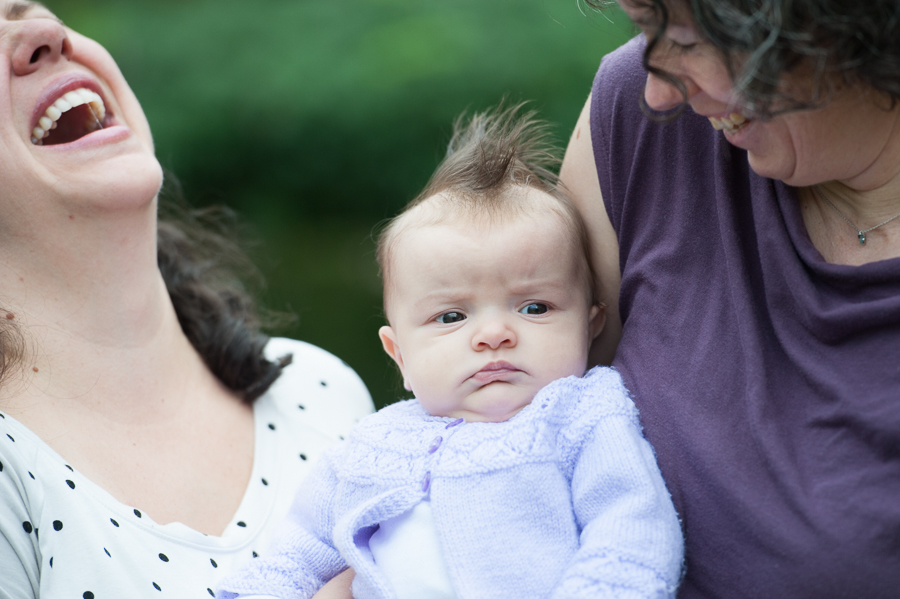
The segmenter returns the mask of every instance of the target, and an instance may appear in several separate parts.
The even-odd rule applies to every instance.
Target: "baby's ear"
[[[412,391],[411,387],[405,374],[405,368],[402,355],[401,350],[394,331],[390,326],[382,326],[379,330],[379,334],[384,350],[394,361],[400,370],[404,384],[404,388],[408,391]]]
[[[589,314],[589,327],[590,339],[593,341],[602,331],[605,325],[606,313],[606,306],[602,303],[591,306]]]

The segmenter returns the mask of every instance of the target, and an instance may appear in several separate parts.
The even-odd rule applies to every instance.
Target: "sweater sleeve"
[[[334,525],[333,503],[339,481],[331,464],[341,449],[339,445],[326,452],[301,487],[270,555],[255,559],[245,568],[220,582],[216,597],[249,599],[256,596],[274,597],[281,599],[309,599],[325,584],[348,566],[333,545],[332,536]]]
[[[595,386],[580,402],[582,408],[567,435],[572,497],[577,524],[581,531],[580,546],[553,595],[553,599],[614,597],[642,599],[674,597],[680,578],[683,559],[683,538],[678,518],[656,463],[652,449],[641,433],[636,410],[616,372],[608,369],[605,377],[587,377],[607,384]]]

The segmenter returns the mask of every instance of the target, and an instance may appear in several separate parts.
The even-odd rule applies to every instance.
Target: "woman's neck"
[[[841,182],[832,181],[800,190],[803,217],[812,242],[828,262],[853,265],[900,257],[900,175],[896,175],[890,180],[881,186],[868,190],[855,189]]]
[[[799,192],[804,220],[812,242],[828,262],[853,265],[900,257],[900,218],[893,219],[900,214],[900,104],[892,108],[876,106],[881,125],[877,151],[867,154],[866,162],[848,177],[841,180],[823,182],[803,189]],[[853,153],[854,148],[847,148],[846,152]]]
[[[15,236],[7,232],[0,241],[0,316],[6,311],[7,324],[15,326],[24,341],[24,355],[8,379],[2,382],[2,408],[15,411],[17,405],[48,405],[42,398],[52,397],[54,402],[91,403],[94,409],[129,410],[129,402],[146,410],[148,397],[172,396],[172,384],[186,380],[177,373],[189,372],[200,360],[181,330],[157,266],[156,249],[155,201],[140,209],[98,215],[39,215],[41,220],[21,218]]]

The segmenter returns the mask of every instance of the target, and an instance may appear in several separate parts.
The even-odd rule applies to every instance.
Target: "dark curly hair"
[[[281,356],[275,363],[266,359],[263,352],[269,337],[261,332],[262,325],[274,326],[281,324],[290,317],[260,309],[254,299],[252,289],[262,285],[262,277],[235,239],[235,214],[223,206],[192,210],[185,204],[178,181],[167,173],[166,183],[162,192],[157,237],[157,252],[158,264],[182,329],[211,372],[228,388],[249,404],[264,393],[279,376],[283,367],[291,363],[292,355]]]
[[[684,87],[674,76],[651,66],[648,62],[668,23],[673,9],[689,9],[700,35],[720,52],[745,106],[759,117],[766,118],[782,112],[819,106],[829,100],[836,84],[854,85],[859,84],[882,93],[889,99],[888,107],[893,108],[900,99],[900,3],[896,0],[870,0],[851,2],[839,0],[637,0],[636,4],[655,13],[656,31],[649,36],[644,58],[645,67],[686,93]],[[810,85],[785,89],[783,76],[800,70],[811,78]],[[595,8],[611,5],[607,0],[585,0]]]

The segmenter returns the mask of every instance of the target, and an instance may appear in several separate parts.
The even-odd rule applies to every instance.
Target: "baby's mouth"
[[[748,119],[743,115],[737,112],[731,112],[728,116],[720,117],[716,117],[712,116],[708,117],[711,124],[717,130],[722,130],[727,134],[734,134],[752,121]]]
[[[107,114],[104,102],[100,95],[88,88],[80,88],[64,93],[47,108],[32,131],[31,140],[34,145],[53,145],[73,142],[88,134],[105,127],[108,123],[104,124]]]

